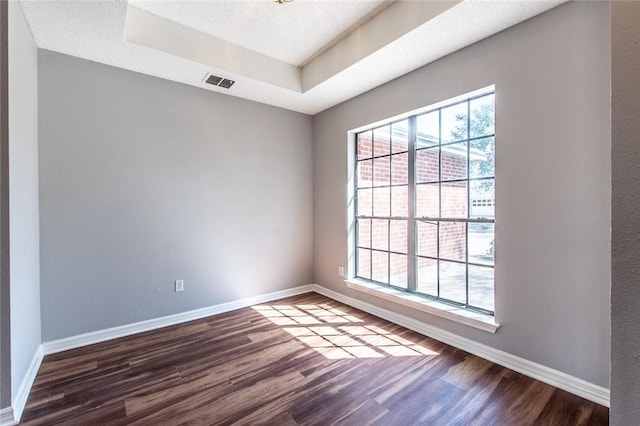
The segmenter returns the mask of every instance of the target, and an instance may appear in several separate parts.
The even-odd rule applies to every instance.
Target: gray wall
[[[312,188],[312,124],[309,116],[210,92],[42,50],[39,56],[39,91],[42,333],[45,341],[168,315],[312,282],[313,209]],[[175,279],[185,279],[185,291],[177,294],[173,291]]]
[[[612,356],[611,371],[611,425],[626,425],[637,424],[640,417],[640,329],[638,325],[640,318],[640,200],[639,184],[640,180],[640,112],[638,108],[640,101],[640,2],[611,2],[611,41],[612,107],[611,111],[612,143],[611,161],[612,173],[612,226],[611,349]]]
[[[457,334],[605,387],[609,385],[610,190],[609,53],[609,11],[607,3],[572,2],[530,20],[324,112],[314,117],[314,164],[315,282],[334,290],[404,314]],[[495,83],[496,87],[496,201],[496,319],[503,326],[493,335],[347,289],[337,274],[338,265],[347,265],[347,130],[412,110]]]
[[[9,246],[9,231],[8,164],[8,2],[0,2],[0,409],[11,406],[11,364],[10,360],[11,352],[10,329],[10,291],[9,258],[8,252]]]
[[[11,334],[12,397],[15,397],[41,340],[40,305],[39,247],[38,164],[38,53],[32,35],[25,19],[19,2],[9,2],[9,144],[10,238]]]

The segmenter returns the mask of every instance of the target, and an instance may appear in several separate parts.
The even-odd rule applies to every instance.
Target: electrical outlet
[[[339,266],[338,269],[338,274],[340,277],[344,277],[344,268],[343,266]]]
[[[175,283],[175,292],[180,292],[184,291],[184,280],[176,280]]]

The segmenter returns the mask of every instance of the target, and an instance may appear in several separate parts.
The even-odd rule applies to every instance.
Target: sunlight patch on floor
[[[252,308],[278,326],[282,326],[284,330],[312,349],[329,359],[370,358],[426,356],[434,356],[438,353],[422,345],[397,335],[378,326],[366,324],[362,319],[326,304],[306,304],[302,305],[257,305]]]

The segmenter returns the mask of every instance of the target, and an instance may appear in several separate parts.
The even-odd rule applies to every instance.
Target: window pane
[[[467,142],[464,143],[459,143],[442,147],[441,162],[441,180],[446,180],[467,179]]]
[[[494,179],[486,179],[488,180],[471,181],[470,195],[471,201],[471,211],[470,217],[477,218],[494,218],[495,214],[494,183]]]
[[[357,216],[372,216],[372,195],[373,189],[357,189]]]
[[[439,184],[424,184],[416,185],[416,216],[421,217],[438,217],[440,208],[439,203]]]
[[[493,177],[495,173],[494,158],[495,149],[494,138],[490,136],[490,138],[479,139],[471,142],[470,149],[470,168],[469,172],[471,178],[488,177]]]
[[[485,267],[469,265],[469,304],[473,306],[485,309],[490,311],[494,311],[494,269],[489,267]]]
[[[437,260],[421,258],[416,258],[417,262],[417,290],[418,292],[434,296],[438,296],[437,287],[438,278],[437,273]]]
[[[402,253],[407,253],[407,222],[403,220],[390,220],[390,251]]]
[[[390,185],[390,157],[384,157],[380,158],[375,158],[373,161],[373,169],[374,186],[380,186],[384,185],[386,186]]]
[[[390,284],[398,287],[407,288],[407,255],[390,254]]]
[[[440,297],[453,301],[461,303],[466,303],[466,266],[463,264],[443,261],[439,261]]]
[[[370,248],[371,228],[371,219],[358,219],[357,222],[358,230],[357,228],[358,240],[357,245],[360,247],[365,247]]]
[[[371,279],[371,275],[370,262],[371,251],[366,249],[357,249],[357,268],[356,275],[362,278]]]
[[[467,187],[467,181],[461,182],[441,183],[442,199],[442,217],[448,218],[467,217],[467,206],[468,202]]]
[[[440,245],[440,258],[449,260],[466,261],[466,223],[448,222],[440,222],[439,247]]]
[[[494,224],[490,223],[468,223],[468,238],[469,262],[490,265],[494,265]]]
[[[438,226],[436,222],[430,222],[416,221],[417,235],[417,245],[416,249],[418,255],[422,256],[437,257],[438,243]]]
[[[416,147],[420,148],[439,144],[439,111],[438,110],[425,114],[424,114],[417,117],[417,136]]]
[[[372,157],[372,131],[367,131],[357,135],[357,153],[358,159],[364,159]]]
[[[489,311],[494,310],[494,251],[495,227],[492,220],[475,221],[475,219],[493,219],[495,214],[495,95],[491,93],[438,108],[433,111],[393,122],[356,135],[356,273],[359,277],[442,299]],[[409,175],[415,176],[415,188],[409,188]],[[415,143],[415,150],[409,153],[409,146]],[[415,282],[407,281],[415,275]],[[416,245],[408,247],[409,240]],[[408,140],[415,134],[415,141]]]
[[[435,148],[420,150],[416,151],[416,183],[427,182],[435,182],[439,181],[439,148]]]
[[[392,210],[391,215],[395,217],[407,217],[408,213],[408,186],[400,186],[391,188],[392,194]]]
[[[471,112],[470,123],[470,138],[494,134],[494,94],[490,94],[470,101],[470,108]]]
[[[389,220],[375,219],[372,222],[372,243],[371,241],[372,248],[380,250],[388,250],[389,246],[389,233],[388,235],[389,227]]]
[[[449,107],[441,109],[442,131],[442,143],[452,142],[467,139],[467,103],[465,102]]]
[[[403,154],[396,154],[391,157],[392,177],[391,184],[397,185],[408,184],[408,152]]]
[[[382,252],[372,251],[372,279],[376,281],[382,282],[388,284],[388,272],[389,274],[388,266],[388,253]]]
[[[374,143],[373,146],[373,152],[374,156],[378,156],[388,154],[390,153],[390,126],[389,125],[374,129],[373,130]]]
[[[358,188],[367,187],[372,187],[372,160],[365,160],[357,163],[357,184]]]
[[[374,216],[381,216],[386,217],[390,216],[390,187],[384,188],[374,188]]]
[[[408,150],[408,126],[409,128],[408,120],[404,120],[392,124],[392,141],[391,139],[393,153],[399,152],[403,152]]]

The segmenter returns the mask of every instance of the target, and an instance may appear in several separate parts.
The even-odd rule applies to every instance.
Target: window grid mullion
[[[445,147],[456,144],[463,143],[468,140],[471,141],[475,141],[488,138],[495,137],[495,133],[489,133],[484,135],[478,136],[472,138],[456,140],[450,141],[436,145],[427,146],[421,147],[416,147],[416,150],[419,151],[434,149],[438,147]],[[388,154],[384,154],[383,156],[388,156]],[[376,156],[372,158],[377,158]]]
[[[358,276],[359,267],[360,263],[358,245],[359,247],[359,229],[360,219],[358,219],[358,202],[359,204],[358,196],[360,165],[360,160],[358,154],[360,147],[360,139],[359,135],[356,135],[355,142],[355,156],[356,160],[355,167],[355,176],[353,180],[354,208],[355,209],[354,213],[356,226],[354,236],[355,234],[355,248],[354,252],[355,256],[355,261],[353,275]]]
[[[387,248],[386,252],[387,258],[387,282],[390,286],[391,284],[391,262],[390,241],[390,220],[387,220]]]
[[[371,134],[371,153],[372,157],[371,162],[371,211],[372,216],[375,216],[375,210],[374,212],[375,204],[374,202],[375,198],[375,193],[376,189],[374,188],[375,166],[375,161],[373,158],[375,155],[375,129],[372,129]],[[369,255],[369,279],[373,280],[374,276],[373,275],[373,220],[371,220],[369,230],[369,248],[370,246]]]
[[[392,171],[393,145],[393,127],[390,123],[389,128],[389,169],[389,182],[388,180],[389,188],[389,209],[388,213],[391,217],[392,209],[392,192],[391,185],[393,181],[392,178],[393,169]],[[391,232],[390,225],[390,220],[387,220],[387,283],[391,286],[391,269],[390,236]]]
[[[495,269],[495,265],[484,264],[480,263],[473,262],[469,262],[470,267],[471,266],[477,266]],[[433,260],[437,260],[437,258],[431,256],[425,255],[417,255],[416,258],[421,258]],[[465,261],[451,259],[447,259],[448,262],[460,264],[465,264]],[[375,250],[379,251],[380,250],[374,249]],[[403,253],[398,253],[401,254]]]
[[[438,204],[439,208],[437,217],[442,218],[442,110],[440,107],[438,110]],[[436,254],[437,260],[436,262],[437,294],[438,299],[441,293],[440,284],[440,228],[441,224],[439,220],[437,221],[436,240]]]
[[[417,287],[416,246],[416,223],[415,218],[416,214],[416,150],[415,150],[417,135],[417,117],[414,115],[408,119],[408,176],[407,215],[408,217],[407,224],[407,289],[411,292],[416,292]]]
[[[435,222],[436,228],[436,258],[426,257],[436,261],[436,299],[482,312],[492,314],[493,312],[470,304],[469,270],[470,265],[493,267],[495,266],[470,263],[470,223],[495,223],[495,220],[484,217],[473,218],[471,212],[473,205],[471,182],[495,180],[495,175],[476,178],[472,179],[470,174],[471,158],[471,141],[495,136],[496,134],[471,137],[471,100],[489,95],[493,93],[475,96],[453,104],[440,106],[422,114],[437,112],[438,133],[436,146],[424,148],[418,147],[417,114],[407,118],[407,151],[393,153],[393,123],[387,124],[389,131],[389,154],[374,156],[375,140],[375,129],[371,129],[371,164],[371,211],[369,235],[370,257],[369,273],[371,281],[381,283],[373,279],[373,219],[377,218],[387,222],[387,250],[374,250],[387,254],[387,285],[391,286],[392,267],[391,254],[391,223],[397,220],[406,220],[407,236],[407,290],[412,293],[418,293],[419,264],[418,259],[424,257],[417,254],[418,236],[417,221]],[[441,240],[443,233],[441,226],[444,222],[464,222],[465,250],[464,261],[454,261],[465,265],[465,286],[464,303],[443,298],[440,267],[442,251]],[[454,218],[443,218],[443,175],[443,147],[456,143],[466,143],[466,178],[451,181],[466,184],[466,217]],[[418,205],[417,192],[417,151],[437,147],[438,151],[437,188],[438,218],[416,216]],[[393,185],[394,155],[407,153],[407,214],[406,218],[392,216],[394,198],[392,188],[401,184]],[[463,103],[466,103],[466,137],[459,141],[443,142],[443,109]],[[389,183],[379,188],[375,186],[374,158],[388,158]],[[377,204],[375,193],[383,187],[388,188],[389,216],[376,217],[374,210]],[[359,248],[360,229],[356,229],[356,248]],[[356,216],[357,225],[367,216]],[[458,204],[458,194],[450,201]],[[356,195],[358,187],[356,178]],[[356,159],[357,167],[360,160]],[[356,253],[356,263],[359,258]]]
[[[366,249],[371,250],[375,252],[384,253],[390,252],[392,254],[405,255],[405,253],[400,252],[391,250],[391,251],[381,249],[373,248],[369,249],[368,247],[363,247],[357,246],[356,248]],[[490,267],[492,265],[478,265],[481,266],[486,266]],[[462,261],[458,261],[458,262],[463,263]]]
[[[470,123],[470,103],[467,99],[467,118],[466,122],[467,128],[467,140],[466,175],[467,179],[466,183],[467,191],[467,217],[471,217],[471,200],[470,175]],[[466,306],[469,306],[469,222],[465,222],[465,300]]]

